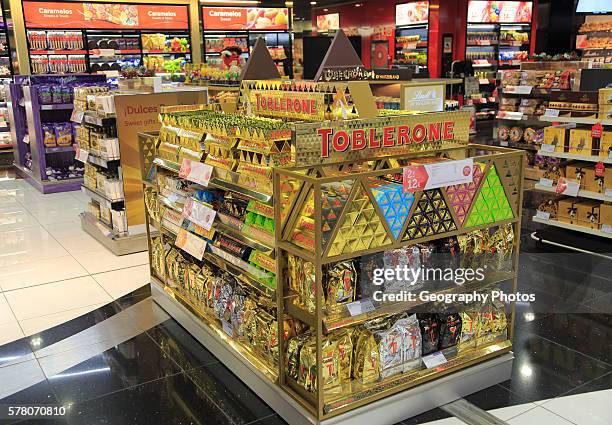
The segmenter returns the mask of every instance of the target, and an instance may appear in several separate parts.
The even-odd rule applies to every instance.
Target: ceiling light
[[[324,12],[328,12],[330,10],[326,8],[323,9]]]
[[[289,7],[293,7],[293,1],[286,1],[285,4],[285,6]]]
[[[318,3],[315,1],[310,1],[310,5],[315,5]]]

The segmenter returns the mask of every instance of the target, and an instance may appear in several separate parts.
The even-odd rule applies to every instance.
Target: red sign
[[[605,173],[605,166],[603,162],[601,161],[600,161],[596,163],[595,168],[595,173],[594,173],[596,177],[604,177]]]
[[[600,138],[602,137],[603,127],[601,123],[597,123],[592,126],[591,135],[592,138]]]
[[[317,130],[317,134],[321,137],[321,156],[325,158],[330,156],[330,150],[337,152],[343,152],[356,150],[373,149],[406,145],[416,143],[430,142],[454,139],[454,121],[446,121],[426,124],[416,124],[412,128],[408,125],[390,126],[382,128],[382,137],[376,136],[376,128],[358,128],[351,131],[341,130],[337,130],[333,128],[322,128]]]
[[[435,163],[426,164],[410,165],[403,168],[403,193],[410,193],[461,184],[467,184],[473,182],[473,174],[474,166],[473,159],[469,159],[449,161],[443,161]]]
[[[288,30],[289,26],[289,12],[287,8],[254,8],[232,7],[202,7],[203,23],[203,27],[209,30],[213,29],[224,30]]]
[[[57,2],[37,2],[23,1],[26,28],[69,28],[78,29],[82,28],[95,29],[188,29],[188,6],[162,5],[139,5],[120,3],[79,3]]]
[[[467,22],[480,23],[531,23],[532,17],[532,10],[533,4],[529,1],[487,1],[473,0],[468,2],[468,15]]]

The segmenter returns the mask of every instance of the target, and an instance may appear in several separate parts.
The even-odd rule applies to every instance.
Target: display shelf
[[[581,155],[569,153],[561,152],[546,152],[538,149],[537,155],[544,156],[553,157],[571,160],[577,160],[591,162],[602,162],[605,164],[612,164],[612,158],[608,157],[594,156]]]
[[[83,55],[87,54],[87,50],[30,50],[30,54],[33,55],[57,55],[55,54],[64,55]]]
[[[266,375],[267,365],[256,358],[224,333],[218,326],[211,326],[208,317],[204,315],[192,304],[187,302],[156,276],[152,275],[152,297],[163,309],[218,358],[243,382],[258,394],[260,398],[282,417],[293,425],[313,425],[311,412],[274,382],[275,374]],[[506,354],[472,366],[468,369],[442,376],[436,380],[411,389],[409,393],[404,393],[371,403],[344,415],[337,416],[332,423],[339,425],[365,425],[373,423],[391,425],[390,418],[402,419],[412,417],[446,403],[456,400],[458,396],[465,396],[509,379],[511,375],[513,360],[513,354]]]
[[[532,219],[535,222],[540,223],[571,230],[578,232],[585,233],[597,236],[604,238],[612,239],[612,233],[608,233],[601,231],[603,230],[589,228],[566,223],[551,219],[547,220],[536,217],[538,216],[533,216]]]
[[[612,196],[607,196],[601,193],[583,190],[582,189],[578,191],[577,197],[582,198],[586,198],[608,202],[612,202]],[[552,193],[556,194],[556,186],[550,187],[537,183],[534,188],[540,191]]]
[[[588,125],[592,125],[600,123],[607,126],[612,126],[612,119],[585,118],[571,117],[565,117],[561,116],[557,117],[553,117],[545,115],[542,115],[539,120],[552,123],[571,123]]]
[[[40,107],[41,110],[56,110],[67,109],[72,110],[74,106],[71,102],[67,104],[41,104]]]
[[[86,161],[92,164],[100,166],[104,168],[111,168],[114,164],[115,166],[119,165],[120,158],[104,158],[95,154],[92,154],[90,151]]]
[[[142,251],[146,250],[148,241],[146,233],[132,235],[118,234],[113,228],[99,220],[87,212],[82,212],[80,215],[82,229],[108,249],[115,255],[120,256]]]
[[[262,252],[268,255],[274,255],[274,246],[267,246],[264,242],[248,237],[244,235],[238,230],[231,227],[220,222],[216,222],[213,227],[217,231],[221,233],[225,234],[235,239],[252,248]]]
[[[124,203],[124,198],[113,199],[102,193],[97,190],[90,188],[83,184],[82,188],[83,192],[91,198],[95,200],[101,204],[109,204],[112,209],[122,208]]]
[[[45,153],[50,154],[50,153],[69,152],[74,152],[75,149],[74,146],[67,146],[63,147],[46,147],[45,149]]]

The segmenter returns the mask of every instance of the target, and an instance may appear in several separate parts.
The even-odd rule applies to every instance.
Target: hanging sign
[[[188,9],[186,5],[154,5],[118,3],[39,2],[31,1],[23,1],[23,8],[26,28],[53,28],[57,29],[68,28],[107,29],[189,29]]]
[[[214,29],[221,30],[288,30],[289,26],[289,12],[287,8],[267,8],[223,7],[202,7],[203,27],[208,30]]]
[[[362,66],[339,66],[337,67],[325,67],[322,72],[317,81],[332,82],[355,81],[410,81],[412,78],[412,69],[368,69]]]

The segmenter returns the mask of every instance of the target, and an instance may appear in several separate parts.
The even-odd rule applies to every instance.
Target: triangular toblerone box
[[[328,257],[370,249],[384,246],[392,243],[392,239],[387,233],[381,219],[376,212],[376,210],[364,188],[361,186],[357,188],[354,198],[350,201],[342,218],[328,253]]]
[[[322,242],[325,248],[339,219],[343,209],[349,197],[352,188],[355,180],[345,180],[338,182],[334,182],[322,185],[322,204],[321,208]]]
[[[274,62],[271,57],[263,38],[258,38],[246,64],[241,73],[240,80],[263,80],[280,79],[281,76]]]
[[[404,193],[403,189],[401,184],[393,183],[388,183],[370,188],[378,205],[381,210],[386,221],[395,239],[397,240],[408,216],[412,205],[414,201],[414,194],[410,193]]]
[[[494,164],[491,164],[484,182],[465,224],[466,228],[489,224],[504,220],[513,218],[514,214],[507,197],[505,191]]]
[[[410,218],[404,240],[417,239],[438,234],[452,231],[457,229],[456,225],[442,193],[439,189],[424,191],[415,208]]]
[[[475,163],[473,171],[473,182],[456,185],[453,185],[446,188],[446,194],[458,220],[461,225],[464,223],[465,219],[479,186],[481,181],[484,176],[484,164],[480,163]]]
[[[318,82],[325,68],[342,67],[364,66],[356,51],[354,49],[348,38],[341,28],[336,34],[313,80]]]

